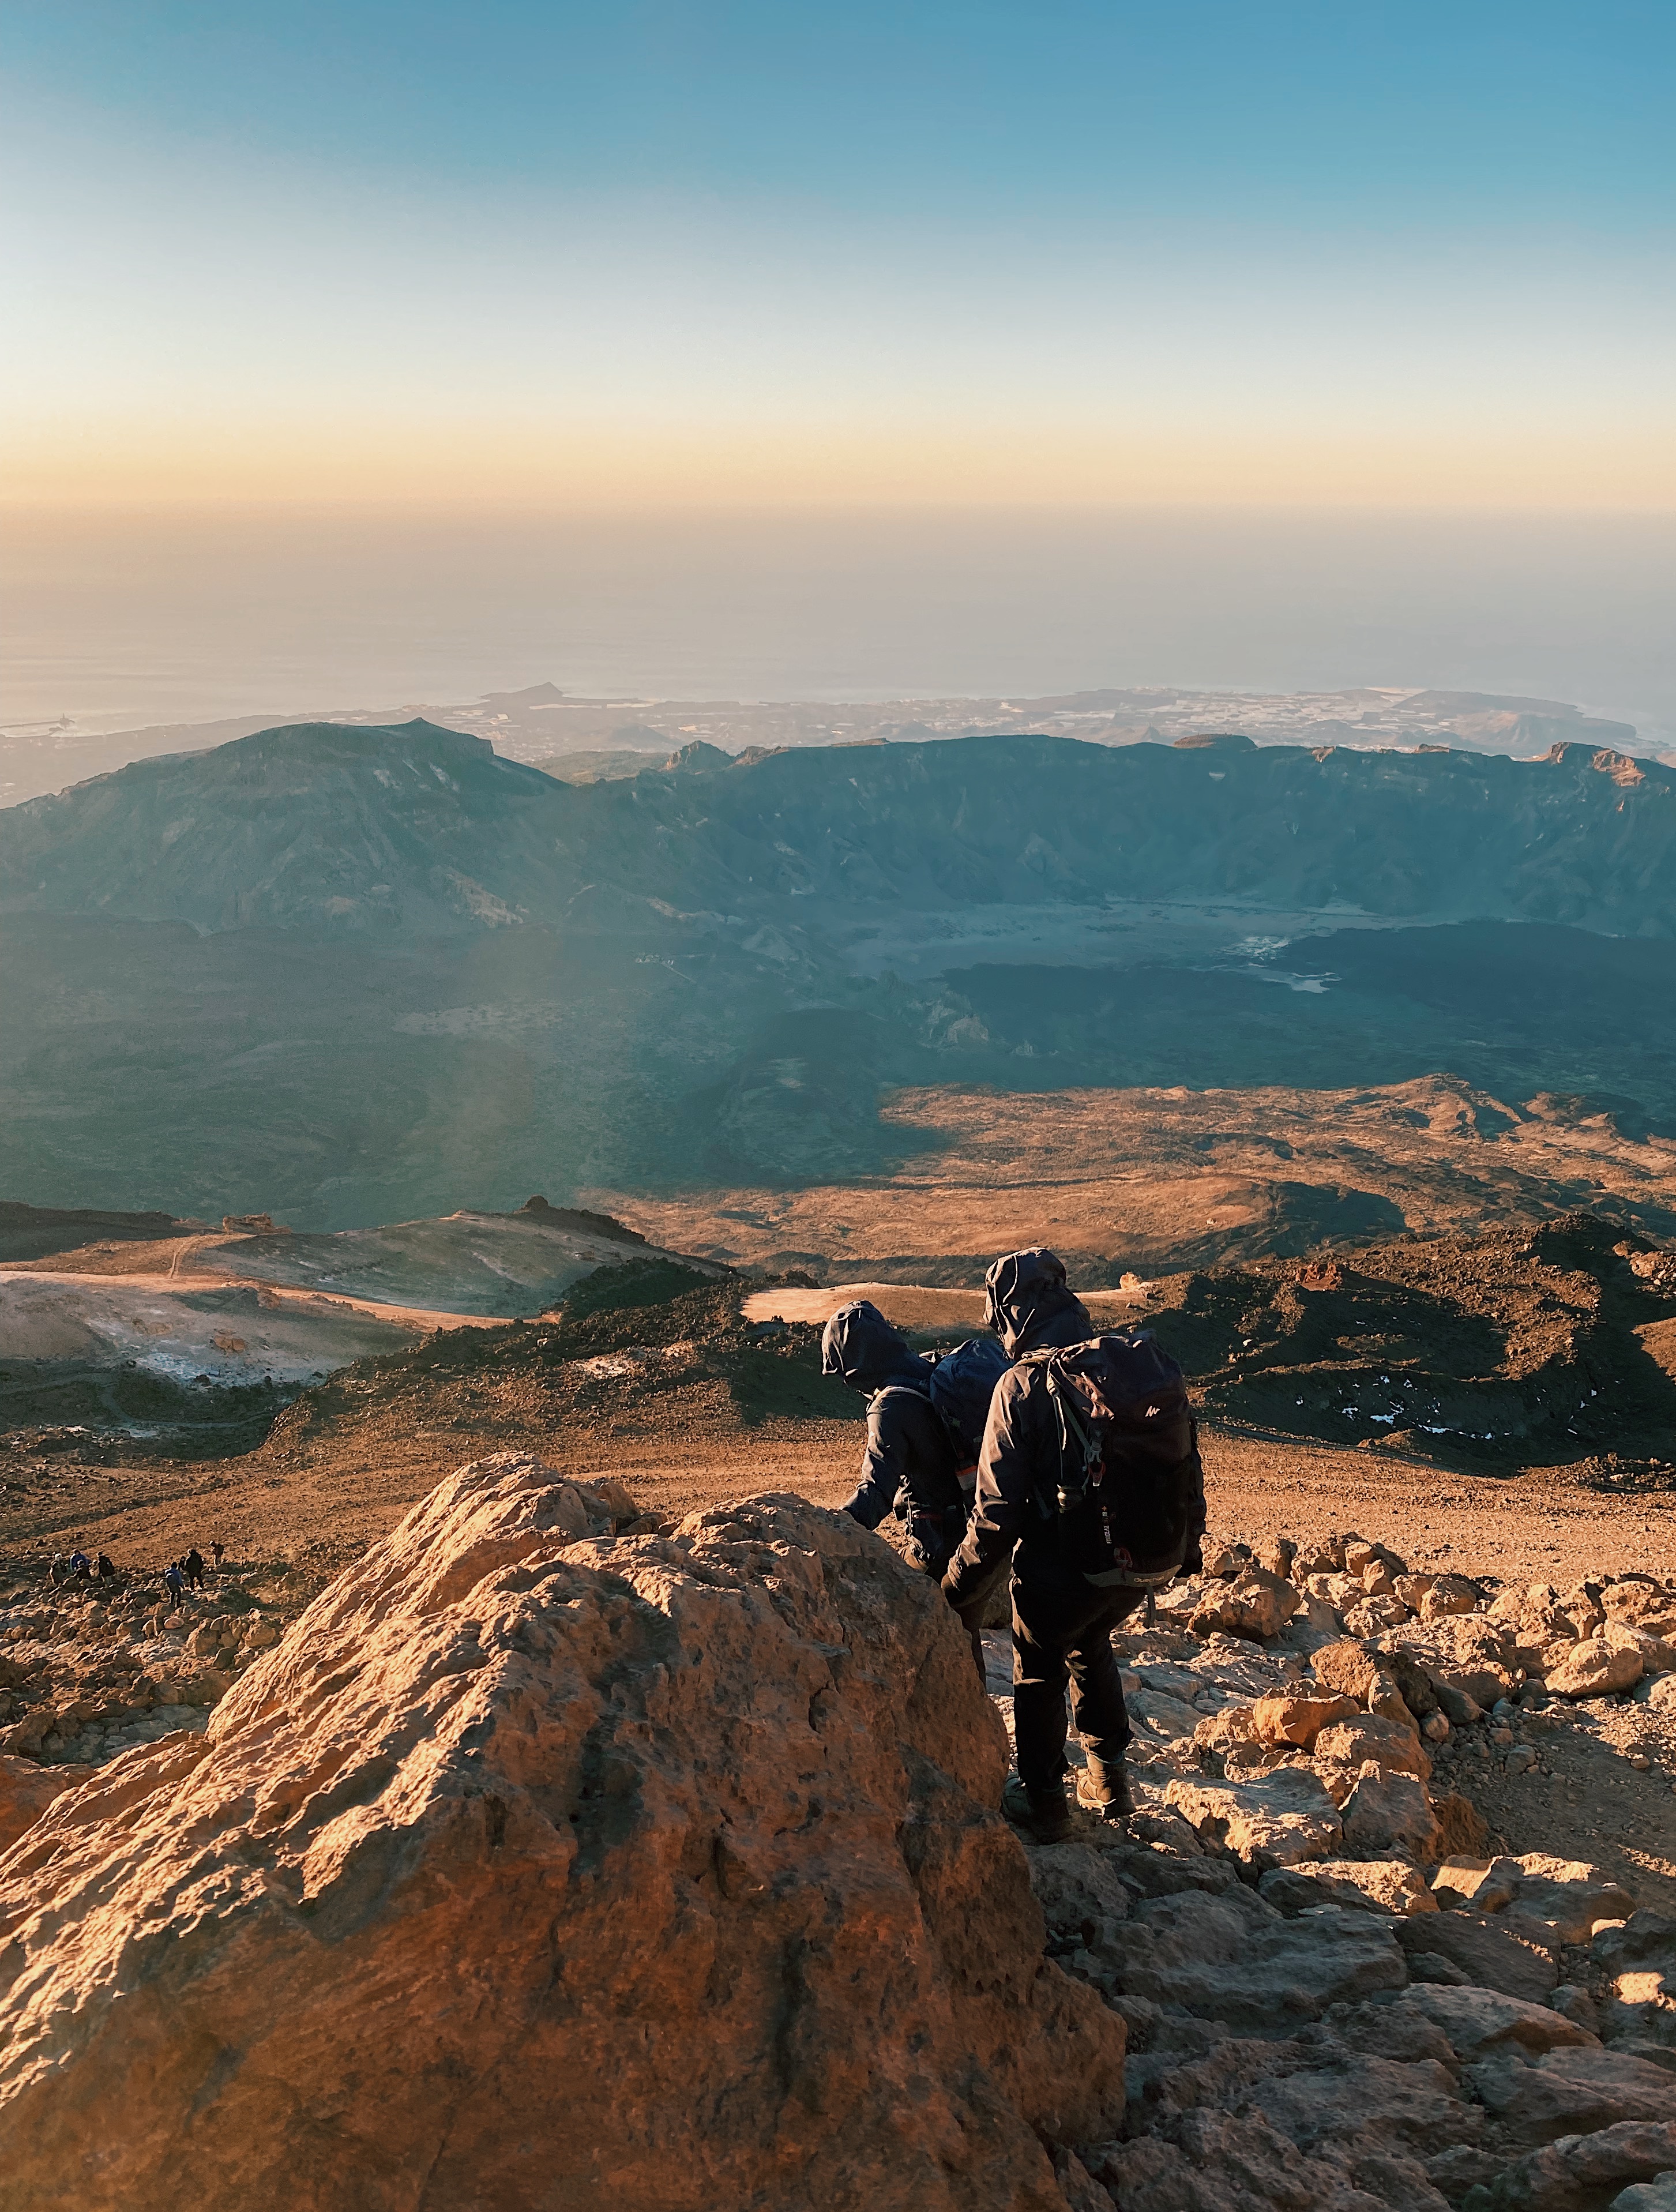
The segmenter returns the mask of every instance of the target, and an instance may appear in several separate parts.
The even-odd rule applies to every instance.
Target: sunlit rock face
[[[1022,1849],[997,1814],[1005,1740],[937,1589],[852,1522],[782,1497],[695,1513],[669,1534],[622,1535],[633,1500],[564,1482],[537,1461],[503,1455],[456,1474],[332,1585],[216,1705],[206,1731],[135,1749],[60,1797],[0,1862],[0,2154],[8,2207],[141,2212],[177,2202],[182,2174],[224,2203],[331,2208],[495,2206],[999,2208],[1060,2212],[1055,2148],[1110,2138],[1122,2117],[1123,2021],[1049,1960]]]

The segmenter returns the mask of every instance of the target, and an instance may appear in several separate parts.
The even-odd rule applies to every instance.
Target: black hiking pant
[[[1066,1686],[1070,1685],[1072,1719],[1090,1754],[1108,1762],[1120,1759],[1133,1735],[1123,1698],[1120,1666],[1108,1640],[1113,1628],[1145,1601],[1142,1589],[1096,1588],[1054,1552],[1022,1543],[1014,1556],[1011,1586],[1015,1733],[1018,1775],[1028,1790],[1048,1791],[1062,1782],[1066,1768]]]

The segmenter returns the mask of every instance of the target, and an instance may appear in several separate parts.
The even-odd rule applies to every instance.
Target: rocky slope
[[[1031,1856],[1056,1952],[1126,2019],[1132,2052],[1123,2140],[1092,2158],[1092,2172],[1122,2212],[1655,2212],[1676,2173],[1676,1586],[1644,1577],[1487,1590],[1450,1575],[1409,1575],[1388,1547],[1348,1537],[1310,1551],[1223,1546],[1204,1582],[1175,1592],[1155,1628],[1120,1638],[1139,1735],[1141,1809],[1123,1834],[1090,1824],[1077,1841]],[[1549,1771],[1570,1771],[1568,1737],[1618,1729],[1620,1755],[1594,1759],[1602,1850],[1573,1860],[1540,1847]],[[1613,1790],[1615,1762],[1641,1787],[1649,1811],[1641,1849]],[[1490,1833],[1465,1784],[1533,1835]],[[1636,1702],[1643,1717],[1625,1743],[1621,1724]]]
[[[1298,1262],[1266,1261],[1165,1279],[1153,1286],[1145,1312],[1201,1386],[1205,1405],[1273,1431],[1373,1443],[1485,1468],[1545,1464],[1573,1465],[1591,1481],[1676,1488],[1669,1439],[1676,1416],[1675,1257],[1595,1218],[1569,1214],[1530,1231],[1499,1231],[1483,1237],[1382,1243]]]
[[[350,2208],[614,2203],[666,2212],[726,2204],[1061,2209],[1080,2172],[1072,2147],[1110,2140],[1122,2112],[1122,2021],[1045,1956],[1023,1856],[995,1812],[1005,1744],[947,1608],[876,1539],[788,1498],[750,1500],[660,1530],[632,1522],[633,1501],[561,1482],[537,1462],[504,1458],[464,1470],[335,1583],[217,1705],[206,1729],[127,1752],[55,1802],[0,1862],[0,2142],[9,2204],[143,2209],[175,2202],[185,2160],[196,2189],[234,2201]]]
[[[7,1760],[7,1781],[0,1786],[0,1832],[9,1842],[47,1801],[38,1795],[42,1779],[78,1778],[131,1749],[184,1731],[202,1732],[212,1710],[240,1677],[273,1646],[320,1589],[326,1577],[296,1563],[229,1560],[210,1572],[205,1588],[175,1602],[155,1576],[122,1573],[111,1583],[56,1583],[38,1571],[15,1577],[0,1601],[0,1752]]]
[[[1639,2191],[1676,2168],[1676,1584],[1639,1573],[1503,1587],[1408,1565],[1377,1541],[1211,1546],[1206,1569],[1119,1641],[1137,1737],[1138,1814],[1027,1856],[1046,1931],[1024,1899],[1027,1860],[992,1813],[1001,1751],[936,1595],[852,1525],[785,1498],[653,1522],[621,1490],[580,1487],[510,1455],[464,1470],[307,1607],[307,1578],[195,1601],[187,1645],[145,1670],[198,1668],[192,1706],[109,1735],[87,1721],[8,1735],[0,1815],[18,1839],[0,1863],[0,2137],[16,2203],[161,2204],[187,2155],[200,2183],[308,2205],[568,2204],[607,2183],[623,2204],[1028,2205],[1035,2212],[1649,2212]],[[75,1650],[90,1692],[100,1642],[152,1635],[157,1623],[43,1615],[39,1597],[7,1623],[15,1672]],[[1556,1854],[1557,1790],[1600,1802],[1589,1856]],[[996,1705],[1010,1709],[1005,1634],[987,1639]],[[119,2107],[135,2118],[114,2139],[88,2116]]]
[[[1145,1321],[1181,1362],[1204,1410],[1290,1443],[1303,1437],[1392,1450],[1489,1474],[1539,1466],[1566,1467],[1589,1486],[1659,1492],[1676,1487],[1670,1435],[1676,1422],[1676,1254],[1594,1215],[1564,1214],[1533,1228],[1496,1229],[1478,1236],[1383,1241],[1294,1260],[1267,1259],[1144,1279],[1093,1253],[1071,1254],[1072,1279],[1090,1297],[1102,1328]],[[892,1284],[889,1274],[815,1291],[791,1286],[751,1297],[750,1314],[817,1324],[847,1295],[872,1295],[900,1322],[952,1341],[984,1326],[981,1290],[933,1291]],[[985,1255],[931,1262],[932,1280],[981,1285]],[[644,1207],[647,1222],[697,1227],[699,1207]]]

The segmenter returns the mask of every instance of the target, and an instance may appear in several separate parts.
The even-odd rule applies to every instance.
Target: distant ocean
[[[0,550],[0,725],[11,731],[67,716],[82,733],[243,714],[455,701],[545,679],[584,696],[771,699],[1039,695],[1114,684],[1294,691],[1363,684],[1427,685],[1561,698],[1637,725],[1649,750],[1676,741],[1676,521],[1661,519],[976,512],[956,514],[525,516],[340,514],[6,517]]]

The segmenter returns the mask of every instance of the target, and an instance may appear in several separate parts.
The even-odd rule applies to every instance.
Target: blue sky
[[[11,335],[4,369],[12,480],[33,498],[285,495],[287,487],[452,499],[835,498],[1259,499],[1653,507],[1676,504],[1670,397],[1673,13],[1667,5],[1337,4],[693,5],[82,4],[13,0],[0,39]]]
[[[1582,225],[1618,238],[1667,227],[1673,160],[1668,118],[1676,21],[1667,5],[1357,3],[1352,0],[1168,5],[342,5],[15,4],[3,40],[15,109],[41,100],[61,119],[119,133],[124,155],[161,147],[279,164],[319,160],[383,185],[393,173],[432,193],[508,185],[521,192],[700,191],[744,204],[840,210],[888,222],[908,193],[917,205],[957,217],[1041,216],[1089,222],[1145,215],[1284,223],[1315,234],[1367,222],[1393,231],[1452,224]]]
[[[1668,732],[1676,723],[1667,610],[1676,479],[1672,168],[1676,9],[1614,0],[1239,0],[1052,4],[417,5],[13,0],[0,12],[0,502],[13,517],[6,711],[148,716],[448,693],[525,678],[710,690],[1037,688],[1100,682],[1434,683],[1574,696]]]

